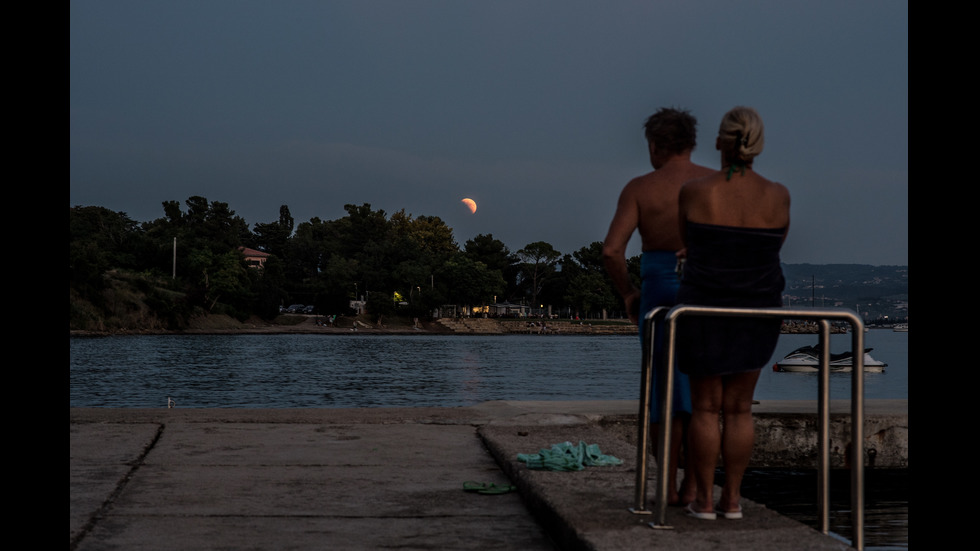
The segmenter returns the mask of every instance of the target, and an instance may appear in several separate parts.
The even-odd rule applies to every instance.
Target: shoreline
[[[142,335],[245,335],[262,334],[271,335],[294,334],[323,335],[505,335],[578,336],[636,336],[637,326],[625,320],[599,320],[589,321],[553,320],[545,324],[547,329],[528,325],[536,320],[520,320],[485,318],[464,318],[460,320],[443,319],[419,322],[420,327],[416,328],[397,319],[380,327],[366,323],[357,318],[343,318],[344,327],[316,323],[322,316],[298,314],[290,314],[282,317],[293,318],[291,323],[279,323],[254,319],[243,322],[221,315],[194,319],[186,329],[174,330],[141,328],[100,331],[69,329],[69,337],[100,337]],[[784,326],[780,334],[817,334],[816,330],[810,331],[798,326]],[[846,331],[832,331],[832,333],[846,333]]]
[[[464,318],[460,320],[442,319],[420,322],[418,328],[397,318],[380,326],[365,323],[362,318],[337,318],[344,326],[318,324],[325,316],[301,314],[289,314],[276,318],[287,323],[252,319],[242,322],[226,316],[208,316],[192,320],[188,328],[179,330],[151,329],[127,329],[111,331],[70,330],[70,337],[99,337],[133,335],[186,335],[305,334],[340,335],[360,334],[371,335],[471,335],[475,334],[498,335],[520,335],[535,334],[544,336],[581,335],[603,336],[608,335],[636,335],[637,327],[627,321],[605,320],[595,325],[590,321],[553,320],[546,322],[546,330],[528,324],[537,320],[500,320],[492,318]]]

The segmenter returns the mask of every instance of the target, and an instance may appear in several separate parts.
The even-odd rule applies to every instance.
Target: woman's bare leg
[[[754,441],[754,425],[751,410],[754,389],[761,373],[756,371],[723,376],[723,393],[722,404],[724,424],[722,436],[722,451],[725,474],[725,481],[718,506],[720,510],[732,512],[739,509],[741,483],[751,457]]]
[[[692,451],[693,471],[697,485],[695,501],[693,507],[698,512],[714,511],[713,495],[714,473],[721,448],[722,437],[719,422],[719,414],[722,405],[723,387],[721,377],[695,377],[690,377],[693,408],[689,434]]]

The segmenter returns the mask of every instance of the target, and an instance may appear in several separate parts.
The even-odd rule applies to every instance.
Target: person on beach
[[[621,192],[615,214],[604,242],[603,253],[605,267],[623,301],[632,322],[639,323],[641,339],[643,334],[643,316],[656,306],[674,306],[678,287],[676,252],[682,247],[678,219],[678,200],[680,188],[684,182],[714,173],[711,169],[692,163],[690,157],[696,143],[696,119],[686,111],[663,107],[646,120],[645,129],[650,161],[654,170],[629,182]],[[673,400],[674,409],[669,480],[668,503],[684,505],[694,499],[693,477],[686,476],[678,492],[677,472],[684,429],[692,409],[687,377],[676,373]],[[642,240],[641,290],[634,286],[627,272],[626,249],[633,232],[638,229]],[[660,358],[654,358],[654,371],[651,401],[651,433],[657,435],[661,409],[657,385]],[[655,338],[663,337],[660,330]]]
[[[790,195],[785,186],[765,179],[753,170],[754,159],[763,150],[764,130],[761,118],[753,108],[736,107],[723,116],[715,146],[721,152],[721,170],[683,185],[679,200],[680,231],[686,248],[680,254],[686,258],[678,294],[679,304],[733,307],[780,307],[784,280],[778,255],[789,227]],[[690,377],[693,406],[689,435],[693,465],[688,465],[697,482],[696,500],[688,506],[688,513],[697,519],[742,519],[739,489],[752,452],[755,432],[750,408],[761,368],[771,359],[780,331],[780,319],[687,316],[679,319],[677,331],[677,367]],[[713,479],[719,453],[723,456],[725,479],[719,503],[713,503]],[[719,425],[719,411],[723,421],[723,430]]]

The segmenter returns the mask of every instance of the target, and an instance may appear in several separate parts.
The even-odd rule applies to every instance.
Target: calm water
[[[893,332],[889,329],[882,329],[865,332],[865,348],[872,348],[871,357],[889,364],[883,373],[865,373],[865,397],[869,399],[908,399],[908,333]],[[769,366],[762,371],[755,395],[756,399],[817,399],[818,373],[792,373],[774,372],[771,368],[772,364],[797,348],[807,345],[817,345],[817,335],[782,335]],[[849,399],[852,373],[833,373],[830,377],[830,391],[832,399]],[[831,335],[831,350],[835,353],[850,351],[851,335]]]
[[[865,469],[865,549],[877,551],[908,548],[908,469]],[[817,475],[815,470],[763,469],[750,469],[743,478],[742,493],[745,497],[764,504],[769,508],[819,530],[818,510],[816,503]],[[843,470],[831,471],[830,482],[830,531],[849,544],[853,536],[850,503],[850,472]],[[716,478],[717,485],[723,483],[723,475],[719,472]]]
[[[93,338],[70,338],[70,407],[162,407],[170,396],[182,407],[282,408],[448,406],[470,405],[489,400],[607,400],[636,399],[639,380],[640,349],[636,337],[541,336],[375,335],[279,335],[183,336],[164,335]],[[875,348],[871,355],[890,364],[884,373],[865,375],[866,398],[908,398],[908,334],[879,330],[866,333],[866,346]],[[762,373],[756,393],[758,399],[816,399],[816,374],[777,373],[767,367]],[[783,335],[771,364],[797,347],[816,343],[815,335]],[[831,375],[831,398],[849,398],[850,374]],[[832,351],[839,352],[849,349],[849,335],[832,336]]]
[[[396,335],[242,335],[234,336],[135,336],[96,338],[70,338],[70,407],[165,407],[170,396],[182,407],[284,408],[437,406],[446,407],[470,405],[489,400],[610,400],[637,399],[640,353],[637,337]],[[868,473],[865,543],[867,549],[908,549],[908,501],[906,469],[877,484],[876,474]],[[749,471],[744,482],[745,495],[798,520],[816,526],[815,477],[813,471],[766,471]],[[866,373],[865,387],[867,399],[908,399],[908,334],[874,329],[866,334],[866,347],[873,347],[872,356],[889,364],[884,373]],[[816,399],[817,374],[779,373],[763,369],[755,395],[760,399]],[[847,480],[836,491],[831,529],[850,539]],[[799,346],[816,344],[816,335],[783,335],[770,365]],[[848,399],[850,394],[850,374],[831,374],[831,398]],[[833,335],[832,352],[849,350],[849,335]]]

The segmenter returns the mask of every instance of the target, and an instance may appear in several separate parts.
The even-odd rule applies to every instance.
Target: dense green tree
[[[227,252],[236,250],[251,238],[247,223],[230,209],[227,203],[215,201],[209,203],[205,197],[193,196],[186,200],[187,212],[182,212],[178,201],[167,201],[163,203],[165,217],[144,224],[143,228],[156,247],[156,268],[169,271],[174,239],[176,238],[177,266],[178,275],[188,276],[189,265],[186,261],[191,255],[201,251],[210,252],[210,258],[217,258]],[[189,278],[196,279],[200,274],[196,273]]]
[[[70,281],[79,290],[83,290],[86,296],[92,296],[103,287],[103,274],[110,269],[118,268],[127,269],[140,269],[140,261],[145,255],[145,244],[144,235],[137,223],[124,213],[112,211],[103,207],[85,207],[77,206],[70,208],[69,227],[70,231],[69,244],[69,259]]]
[[[90,243],[99,249],[107,262],[114,267],[133,267],[135,255],[142,232],[137,222],[133,221],[126,213],[112,211],[103,207],[85,207],[77,206],[70,208],[69,228],[70,232],[70,244]]]
[[[342,255],[340,251],[341,247],[337,221],[324,221],[316,216],[307,222],[299,224],[289,244],[285,270],[289,281],[302,281],[317,277],[333,255]]]
[[[256,223],[253,230],[254,237],[252,246],[258,249],[283,259],[287,258],[289,241],[294,231],[294,220],[291,215],[288,206],[282,204],[278,221],[269,223]]]
[[[603,249],[603,242],[596,241],[572,253],[572,255],[582,269],[590,273],[605,273],[602,249]]]
[[[311,285],[317,287],[317,306],[336,313],[358,295],[370,297],[368,307],[383,315],[390,313],[386,297],[403,296],[416,313],[434,307],[439,296],[427,283],[434,280],[434,273],[459,251],[450,228],[440,218],[432,216],[413,217],[402,210],[388,218],[384,211],[371,209],[370,204],[344,205],[348,215],[335,221],[323,221],[317,218],[300,224],[290,241],[287,257],[288,273],[299,276],[304,282],[304,292],[308,293]],[[289,295],[299,297],[299,289],[295,286]],[[424,286],[429,287],[428,292],[420,292]]]
[[[446,298],[450,303],[466,306],[482,306],[490,304],[495,296],[503,292],[504,282],[498,270],[491,270],[484,263],[473,260],[468,256],[460,252],[447,262],[438,272],[440,280],[447,282]]]
[[[492,234],[480,234],[465,243],[464,248],[465,254],[472,260],[484,263],[490,271],[499,271],[505,283],[505,288],[499,300],[510,300],[517,295],[518,288],[517,283],[519,271],[518,260],[509,250],[507,246],[500,240],[493,238]]]
[[[508,248],[503,242],[497,239],[493,238],[492,234],[481,234],[465,242],[464,248],[465,254],[473,260],[482,262],[490,269],[496,269],[501,271],[513,264],[515,261]]]
[[[176,240],[176,275],[187,287],[188,295],[198,304],[211,312],[219,299],[233,305],[238,316],[248,311],[252,302],[251,285],[239,247],[251,240],[251,234],[244,219],[234,213],[226,203],[216,201],[210,202],[204,197],[194,196],[185,200],[186,212],[182,211],[177,201],[163,202],[164,217],[144,224],[143,228],[154,252],[150,267],[160,272],[170,273]]]
[[[440,286],[437,293],[433,284],[443,268],[459,251],[451,230],[440,217],[422,216],[415,218],[401,211],[391,217],[392,228],[387,242],[394,247],[389,256],[393,265],[391,272],[393,289],[407,299],[410,304],[413,315],[418,315],[438,307],[442,301],[446,300],[448,288],[444,285],[445,278],[439,276]]]
[[[601,274],[584,272],[570,280],[566,293],[566,299],[575,310],[589,317],[594,313],[610,309],[615,306],[615,298],[611,293],[608,283]]]
[[[384,210],[373,211],[370,204],[366,203],[359,206],[347,203],[344,208],[348,215],[337,221],[337,231],[343,237],[340,241],[341,249],[337,252],[348,258],[355,258],[362,254],[370,245],[382,242],[387,234],[389,227],[386,214]]]
[[[538,297],[546,283],[554,274],[561,255],[554,247],[544,241],[530,243],[515,253],[521,262],[520,282],[530,297],[532,306],[538,306]]]
[[[199,196],[193,196],[186,200],[187,211],[180,218],[179,226],[184,230],[183,237],[190,242],[191,249],[207,249],[217,253],[236,249],[243,245],[243,241],[248,240],[250,236],[247,223],[231,209],[227,203],[216,201],[209,202],[206,198]]]
[[[413,245],[416,252],[427,256],[429,262],[443,262],[458,252],[458,247],[453,236],[452,230],[441,218],[434,216],[420,216],[413,219],[410,214],[406,217],[403,211],[399,213],[399,221],[392,217],[393,226],[400,222]]]
[[[203,297],[203,306],[210,312],[220,300],[235,307],[234,315],[244,315],[243,307],[251,302],[250,283],[246,268],[240,251],[232,250],[216,255],[206,249],[199,249],[192,252],[188,260],[191,268],[190,272],[196,275],[196,279],[192,282]]]
[[[615,293],[613,285],[604,267],[602,255],[602,243],[597,241],[574,252],[570,258],[567,254],[562,263],[563,268],[562,272],[567,278],[564,298],[572,308],[588,316],[598,313],[605,314],[619,305],[619,300]],[[633,266],[639,268],[634,261]]]

